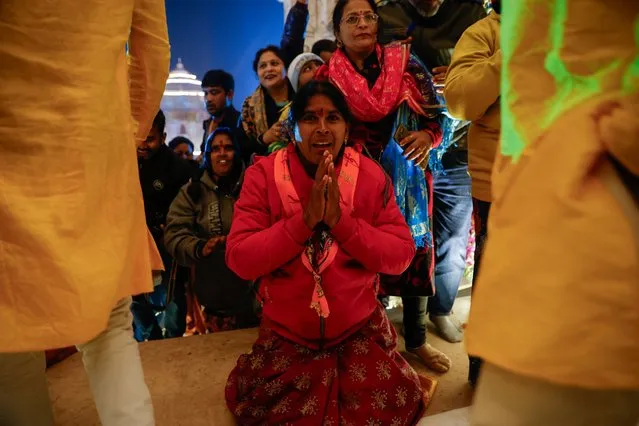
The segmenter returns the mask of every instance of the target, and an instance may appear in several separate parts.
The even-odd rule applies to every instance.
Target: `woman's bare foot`
[[[451,361],[449,357],[442,352],[427,343],[416,349],[411,349],[407,351],[418,356],[427,367],[436,372],[441,373],[446,373],[451,368]]]

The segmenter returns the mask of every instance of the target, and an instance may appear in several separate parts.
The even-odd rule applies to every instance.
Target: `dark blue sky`
[[[178,57],[182,58],[185,67],[201,79],[207,70],[215,68],[225,69],[234,76],[236,84],[235,106],[239,109],[245,97],[252,93],[258,83],[252,68],[252,61],[257,50],[269,44],[279,44],[283,26],[283,5],[275,0],[166,0],[166,7],[172,58],[171,69],[175,66]]]

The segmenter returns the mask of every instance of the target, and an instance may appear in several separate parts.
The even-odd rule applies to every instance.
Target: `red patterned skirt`
[[[269,329],[262,328],[251,353],[241,356],[235,368],[229,376],[226,388],[227,405],[240,425],[389,425],[400,426],[417,424],[431,396],[423,390],[422,383],[429,391],[435,389],[432,379],[420,378],[396,350],[396,334],[380,304],[366,325],[343,342],[332,348],[316,351],[289,341]]]

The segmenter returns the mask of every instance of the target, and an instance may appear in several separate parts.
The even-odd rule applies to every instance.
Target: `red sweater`
[[[229,267],[239,276],[248,280],[261,278],[259,291],[264,303],[264,324],[294,342],[315,348],[320,344],[320,319],[316,311],[310,308],[314,287],[312,275],[303,265],[300,257],[305,245],[312,232],[305,224],[301,212],[286,219],[274,177],[275,154],[259,161],[247,170],[240,197],[235,206],[233,224],[227,239],[226,260]],[[380,166],[362,155],[354,200],[354,210],[351,216],[344,214],[331,232],[340,247],[334,262],[322,273],[322,284],[330,309],[330,315],[325,321],[324,347],[335,345],[359,329],[371,315],[377,304],[377,273],[400,275],[409,265],[415,253],[415,246],[409,229],[396,204],[391,185],[386,185],[386,177]],[[305,171],[293,143],[288,148],[293,183],[303,205],[307,204],[313,180]]]

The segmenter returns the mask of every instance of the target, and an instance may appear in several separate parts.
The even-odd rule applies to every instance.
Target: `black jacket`
[[[235,109],[233,105],[231,105],[226,108],[221,121],[218,127],[227,127],[231,129],[236,134],[239,123],[240,117],[240,112]],[[207,137],[209,136],[208,132],[209,126],[213,118],[208,119],[203,121],[203,130],[204,130],[202,142],[200,147],[200,151],[203,152],[205,151],[205,146]]]
[[[232,224],[234,205],[239,195],[243,179],[244,169],[241,161],[236,167],[234,176],[227,177],[226,191],[219,186],[222,179],[214,180],[206,170],[199,179],[195,179],[183,187],[171,206],[165,232],[165,241],[167,249],[182,266],[195,266],[192,287],[200,302],[208,311],[220,314],[234,315],[253,311],[254,296],[252,283],[239,277],[227,267],[225,260],[225,245],[220,245],[207,257],[202,257],[202,250],[209,237],[228,235]],[[191,190],[193,185],[199,185],[199,197],[193,198]]]
[[[148,159],[139,161],[139,175],[144,201],[146,221],[166,265],[167,254],[164,248],[163,228],[166,223],[167,215],[171,204],[182,186],[188,182],[192,174],[192,168],[187,162],[174,154],[166,145],[162,145],[158,151]]]
[[[379,12],[381,19],[381,27],[378,34],[379,41],[384,44],[394,40],[407,38],[410,26],[412,30],[411,35],[413,37],[412,50],[430,70],[435,67],[449,65],[454,47],[465,30],[474,23],[486,16],[482,0],[445,0],[435,16],[428,18],[423,18],[407,0],[386,0],[380,5]]]

